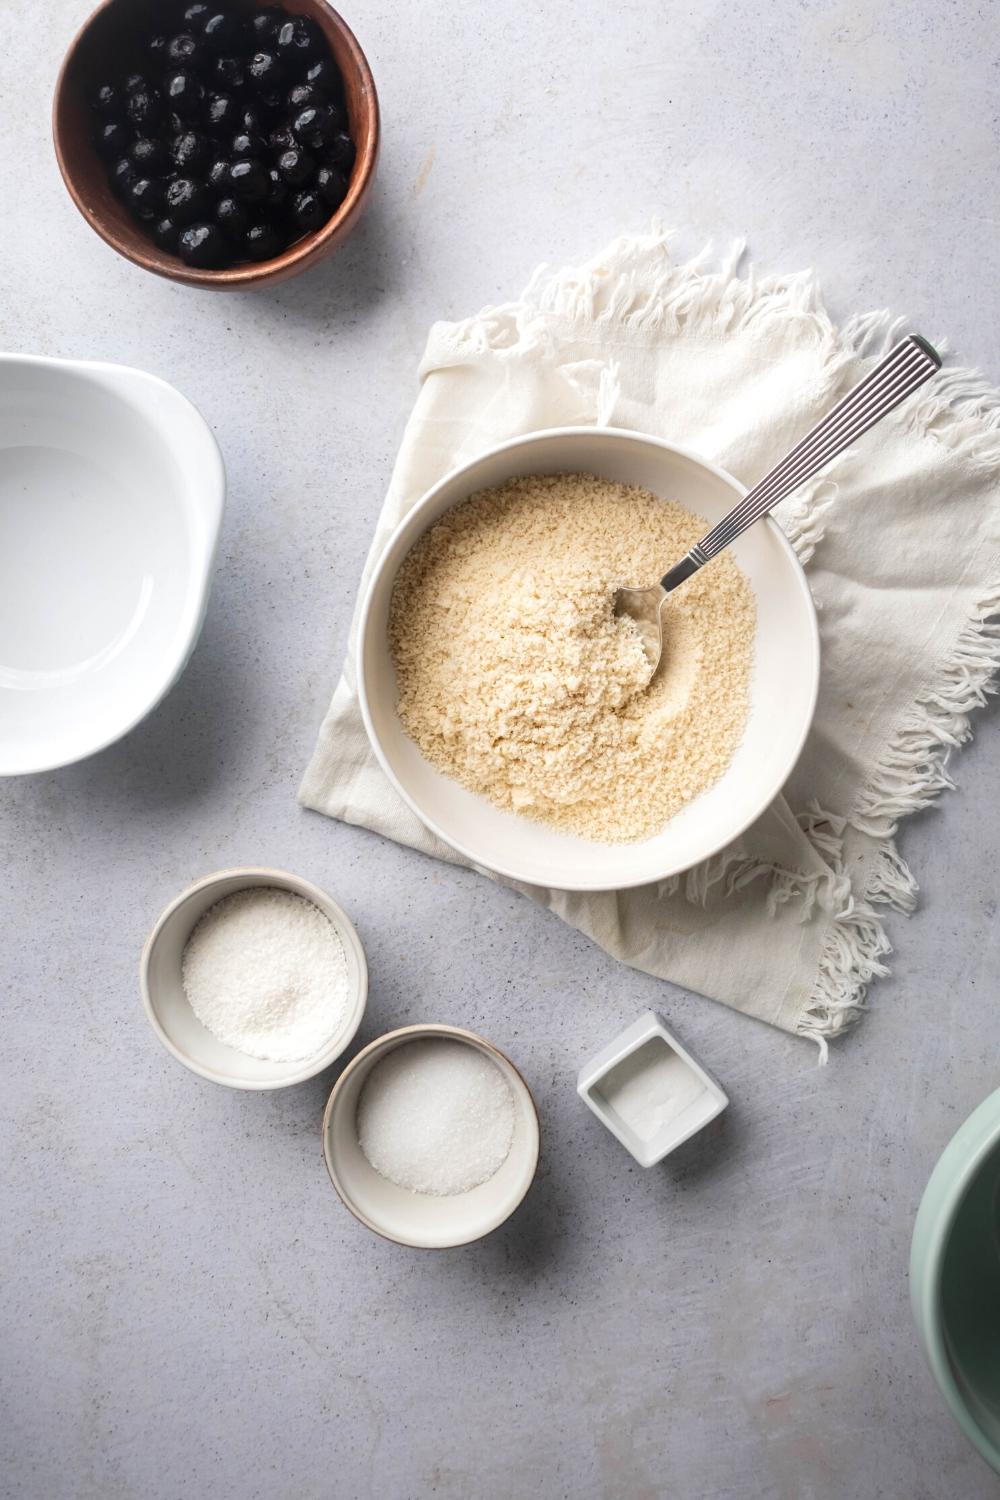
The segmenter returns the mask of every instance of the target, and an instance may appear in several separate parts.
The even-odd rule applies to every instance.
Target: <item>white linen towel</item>
[[[893,842],[899,821],[950,786],[948,754],[969,736],[969,711],[985,702],[1000,654],[1000,495],[1000,395],[972,371],[947,368],[776,514],[808,572],[819,613],[823,652],[819,704],[808,744],[782,795],[735,844],[683,877],[628,892],[580,894],[518,886],[622,960],[789,1030],[825,1043],[859,1018],[870,980],[887,972],[883,909],[913,910],[918,886]],[[545,427],[592,422],[631,428],[689,445],[751,486],[906,329],[884,312],[854,317],[838,331],[829,320],[811,273],[739,277],[740,246],[714,271],[705,256],[674,266],[663,234],[621,238],[581,267],[537,271],[519,300],[431,330],[420,372],[421,389],[406,430],[366,566],[365,580],[398,519],[446,472],[503,439]],[[299,794],[304,805],[443,858],[463,862],[425,829],[384,778],[366,740],[355,688],[356,617],[346,663]]]

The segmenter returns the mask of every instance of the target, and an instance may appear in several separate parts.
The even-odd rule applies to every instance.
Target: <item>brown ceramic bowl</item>
[[[187,285],[224,289],[243,289],[276,284],[319,262],[346,238],[357,221],[372,184],[379,142],[379,112],[374,82],[364,54],[346,23],[325,0],[280,0],[288,14],[309,16],[322,28],[343,78],[350,131],[358,152],[345,199],[325,225],[295,242],[273,260],[240,264],[224,270],[195,269],[159,247],[112,192],[106,165],[92,144],[93,117],[88,102],[95,88],[108,78],[128,70],[141,38],[163,21],[163,0],[104,0],[79,31],[66,57],[57,82],[53,110],[54,143],[60,170],[74,202],[89,224],[113,249],[142,268]],[[230,0],[244,11],[259,8],[266,0]]]

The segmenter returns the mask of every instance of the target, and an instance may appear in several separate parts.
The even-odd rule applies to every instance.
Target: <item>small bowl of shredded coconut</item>
[[[304,1081],[326,1068],[347,1048],[362,1020],[367,996],[367,967],[361,943],[348,916],[330,896],[299,877],[274,869],[246,868],[208,875],[180,894],[160,916],[143,951],[140,974],[141,991],[149,1020],[166,1049],[198,1075],[233,1088],[273,1089]]]
[[[468,1243],[498,1228],[521,1203],[534,1177],[539,1153],[538,1119],[532,1096],[521,1074],[504,1054],[476,1034],[441,1024],[409,1026],[380,1037],[355,1057],[336,1082],[326,1108],[323,1125],[324,1152],[331,1180],[346,1207],[369,1229],[400,1244],[420,1248],[446,1248]]]

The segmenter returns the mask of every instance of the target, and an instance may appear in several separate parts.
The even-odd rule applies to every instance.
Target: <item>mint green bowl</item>
[[[911,1247],[910,1270],[911,1301],[918,1331],[934,1377],[963,1431],[994,1470],[1000,1473],[1000,1094],[999,1090],[987,1098],[963,1124],[947,1146],[931,1175],[917,1214]]]

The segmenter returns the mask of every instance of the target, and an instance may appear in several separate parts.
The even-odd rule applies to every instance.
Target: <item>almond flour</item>
[[[708,530],[707,520],[646,490],[581,474],[521,477],[475,495],[446,514],[418,540],[399,570],[390,607],[389,638],[397,673],[400,722],[435,767],[499,806],[595,841],[624,842],[646,839],[725,773],[745,729],[755,626],[754,594],[730,554],[722,553],[670,596],[664,611],[664,664],[653,682],[635,624],[612,614],[613,593],[621,584],[651,585]]]

